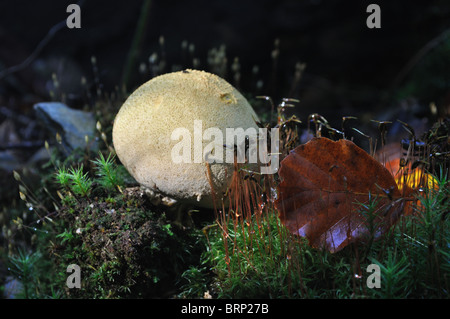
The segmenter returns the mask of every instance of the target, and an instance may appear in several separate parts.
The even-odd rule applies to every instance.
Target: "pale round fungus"
[[[113,129],[113,142],[117,156],[130,173],[141,185],[181,201],[190,202],[203,207],[213,208],[212,182],[216,199],[220,200],[230,183],[233,172],[233,163],[227,162],[226,149],[235,147],[226,143],[226,128],[256,129],[258,117],[246,99],[230,84],[218,76],[202,71],[188,69],[158,76],[145,83],[130,95],[119,111],[115,119]],[[223,163],[216,161],[209,164],[211,174],[209,179],[206,161],[220,156],[221,151]],[[222,132],[222,140],[217,132]]]

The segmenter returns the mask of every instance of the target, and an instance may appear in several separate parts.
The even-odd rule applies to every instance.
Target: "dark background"
[[[139,63],[148,63],[149,56],[156,51],[161,58],[160,36],[164,36],[165,72],[171,71],[171,66],[192,67],[192,61],[182,55],[181,44],[184,40],[195,45],[194,56],[200,59],[200,68],[207,70],[206,56],[209,49],[225,44],[229,67],[235,57],[239,57],[241,66],[241,81],[238,88],[251,98],[257,94],[270,95],[277,101],[284,96],[298,98],[302,101],[295,112],[303,121],[311,113],[318,112],[337,124],[343,115],[356,115],[366,119],[391,120],[405,115],[391,114],[395,110],[421,118],[429,116],[428,104],[435,101],[441,113],[447,112],[450,65],[447,47],[440,48],[449,41],[438,41],[420,56],[421,49],[448,30],[450,22],[450,2],[442,0],[429,1],[293,0],[262,0],[256,1],[236,0],[218,1],[198,0],[188,1],[166,0],[152,0],[143,39],[127,88],[128,93],[152,76],[138,72]],[[52,86],[51,75],[56,73],[63,89],[69,96],[67,103],[73,107],[79,107],[80,79],[83,75],[90,84],[94,81],[91,57],[96,56],[99,70],[99,81],[106,92],[122,84],[124,70],[144,1],[130,1],[84,0],[81,5],[81,29],[61,28],[51,39],[27,67],[0,80],[0,105],[26,113],[31,113],[33,103],[49,99],[48,93]],[[31,1],[17,0],[0,2],[0,70],[19,64],[32,54],[52,26],[68,18],[67,5],[76,1]],[[366,8],[371,2],[381,6],[381,29],[368,29]],[[292,86],[296,62],[307,63],[300,84]],[[275,72],[271,56],[275,39],[279,39],[279,56]],[[438,61],[422,66],[435,51],[439,54]],[[257,79],[264,80],[264,86],[256,93],[255,84]],[[420,58],[403,72],[408,64],[418,53]],[[251,73],[256,64],[260,71],[256,79]],[[234,84],[231,76],[226,79]]]

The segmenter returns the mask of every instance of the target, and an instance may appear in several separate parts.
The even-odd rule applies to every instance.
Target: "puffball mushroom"
[[[205,153],[201,153],[201,158],[197,157],[200,144],[203,151],[210,142],[202,133],[209,128],[219,128],[226,137],[226,128],[258,129],[256,122],[258,117],[244,96],[225,80],[215,75],[202,71],[189,69],[158,76],[145,83],[133,92],[124,103],[115,118],[112,133],[114,148],[119,159],[129,172],[141,185],[182,202],[194,204],[201,207],[213,208],[213,197],[220,199],[230,183],[233,172],[233,163],[225,162],[225,155],[222,163],[214,162],[209,164],[210,176],[208,172]],[[190,142],[189,148],[184,150],[184,161],[174,160],[173,152],[179,144],[181,137],[186,137],[185,142]],[[234,147],[234,145],[225,145],[225,137],[217,148]],[[193,128],[201,123],[201,135]],[[185,132],[182,136],[173,132]],[[212,191],[210,181],[214,189],[214,196]]]

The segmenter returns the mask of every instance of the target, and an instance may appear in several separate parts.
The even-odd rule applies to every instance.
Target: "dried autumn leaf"
[[[307,143],[298,147],[289,154],[281,163],[279,174],[282,180],[278,187],[278,197],[275,204],[282,221],[291,232],[306,237],[313,247],[324,247],[332,252],[336,252],[350,243],[364,238],[369,235],[366,218],[361,209],[375,199],[377,204],[373,212],[373,221],[376,226],[373,236],[377,238],[383,233],[396,221],[403,206],[403,200],[393,177],[384,166],[352,142],[347,140],[340,140],[336,142],[326,138],[315,138]]]
[[[431,189],[437,189],[438,182],[436,178],[432,174],[426,173],[422,167],[417,167],[413,169],[411,163],[409,163],[403,167],[400,166],[400,161],[402,161],[398,158],[389,161],[385,166],[390,169],[394,177],[400,191],[405,187],[410,193],[412,190],[416,190],[421,187]]]
[[[415,193],[418,193],[419,188],[432,189],[438,190],[438,181],[432,174],[426,173],[422,167],[413,168],[410,162],[402,167],[400,164],[401,160],[400,158],[395,158],[384,164],[391,172],[395,180],[400,191],[404,197],[413,197]],[[422,206],[420,200],[411,200],[405,203],[404,211],[404,215],[410,215],[414,213],[413,203],[418,206]]]

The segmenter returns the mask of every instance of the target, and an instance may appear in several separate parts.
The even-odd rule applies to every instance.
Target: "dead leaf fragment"
[[[439,190],[438,181],[432,174],[427,173],[423,167],[418,167],[414,168],[410,161],[405,165],[400,165],[401,159],[399,158],[395,158],[386,163],[385,165],[391,172],[403,197],[410,197],[411,199],[405,203],[404,211],[403,215],[412,215],[418,210],[414,207],[422,207],[421,201],[416,198],[414,201],[415,194],[418,194],[420,189]]]
[[[368,234],[366,218],[361,212],[361,208],[368,204],[370,199],[378,201],[374,213],[376,217],[374,221],[377,226],[374,236],[378,237],[396,221],[403,206],[403,201],[393,176],[384,166],[352,142],[347,140],[340,140],[336,142],[326,138],[314,138],[307,143],[299,146],[288,155],[281,163],[279,175],[282,180],[278,187],[278,197],[275,203],[276,207],[280,214],[280,219],[291,232],[306,237],[313,247],[324,247],[332,252],[336,252],[352,242],[365,238]]]

